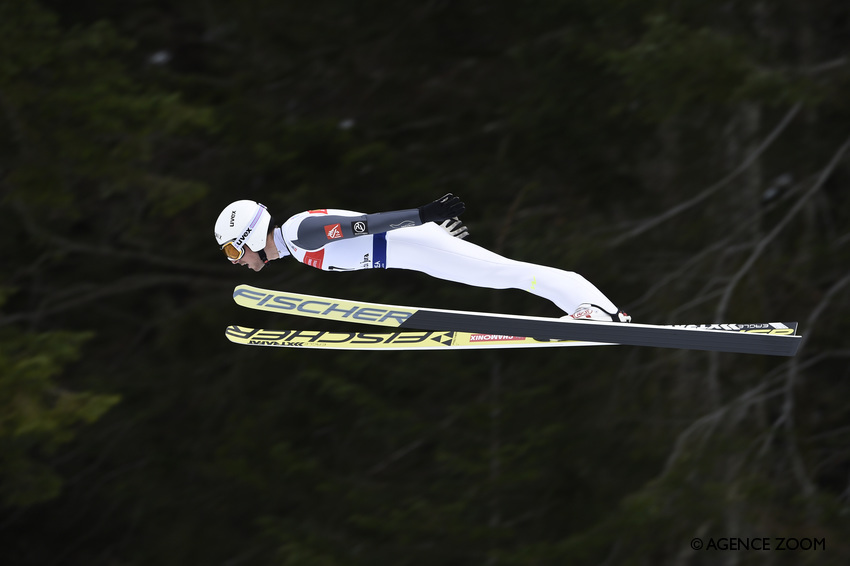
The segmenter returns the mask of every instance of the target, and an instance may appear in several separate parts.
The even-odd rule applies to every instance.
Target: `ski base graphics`
[[[344,350],[436,350],[528,348],[553,347],[600,346],[608,344],[563,340],[536,340],[531,338],[515,336],[468,333],[451,331],[403,331],[388,333],[355,332],[347,333],[310,330],[275,330],[259,329],[237,326],[229,326],[226,331],[226,337],[233,343],[262,346]]]
[[[390,305],[263,289],[247,285],[240,285],[235,288],[233,296],[236,303],[247,308],[298,316],[397,328],[487,335],[531,337],[540,342],[551,340],[584,342],[769,355],[795,356],[802,338],[796,335],[797,323],[720,324],[698,325],[651,325],[645,324],[566,320],[562,319]]]

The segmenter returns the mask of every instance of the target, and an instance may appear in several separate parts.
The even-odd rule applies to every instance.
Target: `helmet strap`
[[[269,262],[269,260],[266,253],[264,249],[262,249],[257,252],[260,258],[263,262],[265,264]]]

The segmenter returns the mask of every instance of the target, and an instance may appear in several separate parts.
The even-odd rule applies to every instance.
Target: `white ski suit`
[[[274,229],[275,242],[281,257],[290,254],[298,261],[326,271],[345,271],[378,268],[407,269],[425,273],[436,278],[492,289],[519,289],[550,300],[566,313],[572,313],[580,303],[592,303],[610,312],[617,312],[617,307],[594,285],[577,273],[509,259],[462,239],[454,237],[435,222],[421,223],[417,209],[375,214],[365,214],[347,210],[324,209],[301,212]]]

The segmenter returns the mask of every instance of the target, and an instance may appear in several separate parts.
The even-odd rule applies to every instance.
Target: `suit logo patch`
[[[368,223],[365,221],[356,221],[351,223],[352,230],[355,235],[363,235],[368,233]]]
[[[339,223],[331,225],[325,225],[324,229],[326,233],[327,239],[331,240],[338,239],[343,237],[341,226]]]
[[[304,257],[302,261],[306,265],[320,269],[322,269],[324,257],[324,249],[321,249],[315,252],[307,252]]]

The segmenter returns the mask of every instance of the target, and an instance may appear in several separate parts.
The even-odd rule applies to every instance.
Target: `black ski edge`
[[[521,335],[544,339],[577,340],[593,342],[614,343],[623,345],[779,356],[794,356],[799,348],[801,336],[770,335],[757,333],[738,333],[714,331],[686,330],[668,327],[632,327],[627,323],[596,324],[568,323],[557,321],[510,319],[474,314],[444,312],[420,309],[401,324],[399,328],[414,328],[426,330],[450,330],[466,332]]]

